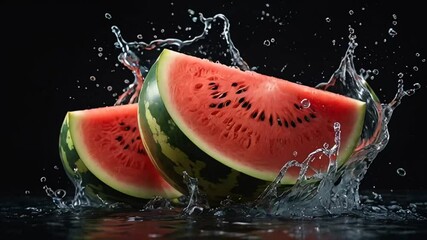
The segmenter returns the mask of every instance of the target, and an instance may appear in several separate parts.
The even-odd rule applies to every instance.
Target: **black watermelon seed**
[[[264,121],[265,117],[265,116],[264,112],[261,112],[259,119],[262,121]]]
[[[258,113],[257,111],[256,111],[252,113],[251,116],[251,117],[255,119],[257,117]]]
[[[237,92],[236,90],[236,94],[240,94],[246,91],[246,89],[242,88],[240,88]]]
[[[221,94],[220,93],[219,98],[223,98],[227,96],[227,92],[225,92]]]
[[[294,129],[296,127],[296,123],[293,121],[291,121],[291,125]]]

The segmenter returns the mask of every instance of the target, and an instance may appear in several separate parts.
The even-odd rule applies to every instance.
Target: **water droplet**
[[[393,19],[397,19],[397,15],[396,14],[392,14]]]
[[[40,180],[40,182],[46,182],[47,178],[46,180],[46,177],[41,177]]]
[[[418,71],[419,70],[417,66],[414,66],[413,69],[414,71]]]
[[[55,196],[61,198],[65,197],[66,195],[66,191],[63,189],[59,189],[55,191]]]
[[[195,11],[191,9],[188,9],[188,13],[191,15],[194,15],[195,13]]]
[[[334,122],[334,130],[337,131],[340,129],[340,123],[338,122]]]
[[[397,25],[397,21],[392,21],[392,23],[395,27]]]
[[[421,84],[419,83],[414,83],[413,85],[415,89],[420,89],[421,88]]]
[[[111,19],[112,17],[113,16],[109,13],[105,13],[105,18],[107,19]]]
[[[135,38],[142,39],[142,34],[139,34],[135,36],[137,37]]]
[[[296,157],[297,157],[298,153],[297,151],[293,151],[293,156]]]
[[[378,75],[379,74],[379,70],[377,69],[373,69],[372,72],[374,75]]]
[[[330,21],[331,23],[331,19],[328,17],[324,20],[329,23]]]
[[[406,174],[406,173],[405,169],[401,168],[398,168],[397,170],[397,174],[401,176],[405,176]]]
[[[401,71],[399,74],[398,72],[398,77],[401,78],[403,78],[404,75]]]
[[[275,42],[275,38],[271,38],[270,42],[271,40],[271,43],[273,43]]]
[[[56,164],[53,168],[56,170],[59,170],[59,168]]]
[[[311,104],[309,100],[307,99],[302,99],[301,102],[301,104],[303,108],[307,108],[310,107]]]
[[[25,192],[25,195],[29,195],[30,193],[30,191],[29,190],[25,190],[24,194]]]
[[[95,76],[91,76],[88,78],[92,81],[95,81],[96,79],[96,77]]]
[[[390,36],[395,37],[393,36],[397,35],[397,33],[393,28],[389,28],[388,32]]]
[[[103,51],[103,48],[102,47],[98,47],[98,51],[101,52]]]
[[[111,86],[107,86],[107,88],[105,88],[109,91],[112,91],[113,87]]]
[[[281,69],[280,72],[282,72],[286,69],[287,65],[286,63]]]
[[[263,44],[266,46],[270,46],[270,41],[268,40],[264,40]]]
[[[353,10],[349,10],[349,15],[353,15],[354,13],[354,11]]]

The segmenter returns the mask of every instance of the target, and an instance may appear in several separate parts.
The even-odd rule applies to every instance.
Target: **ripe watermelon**
[[[351,155],[359,140],[363,125],[365,113],[366,103],[345,96],[249,71],[244,71],[218,63],[177,52],[172,50],[164,49],[147,76],[140,94],[138,113],[141,133],[144,139],[145,146],[157,168],[172,185],[180,191],[185,192],[186,187],[182,180],[183,171],[198,179],[199,188],[214,202],[230,196],[236,199],[251,199],[257,196],[277,175],[286,162],[294,159],[301,162],[313,151],[327,144],[334,145],[334,123],[339,122],[341,126],[341,137],[339,153],[337,157],[338,165],[342,165]],[[284,186],[295,184],[300,168],[291,168],[282,181]],[[328,162],[318,160],[310,165],[316,169],[326,169]]]
[[[157,196],[168,198],[178,198],[181,194],[165,181],[151,162],[144,148],[138,127],[137,112],[137,104],[129,104],[72,111],[67,112],[62,125],[59,140],[60,157],[66,173],[72,181],[76,181],[76,171],[80,175],[85,195],[94,201],[101,199],[107,202],[124,202],[134,205],[146,203],[141,199],[150,199]]]

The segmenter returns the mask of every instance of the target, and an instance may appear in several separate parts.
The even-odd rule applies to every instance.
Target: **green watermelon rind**
[[[235,161],[221,154],[221,152],[214,149],[204,142],[203,139],[198,138],[195,132],[185,124],[174,106],[176,104],[171,100],[171,96],[168,92],[167,68],[171,64],[180,53],[168,49],[164,49],[157,59],[156,76],[159,93],[166,109],[170,116],[173,116],[172,119],[181,130],[197,147],[201,149],[213,158],[225,165],[233,169],[237,169],[243,173],[253,177],[269,181],[274,180],[277,176],[278,172],[271,172],[263,171],[246,166]],[[354,99],[355,107],[358,108],[357,120],[354,122],[358,122],[353,127],[353,131],[349,138],[350,140],[347,146],[342,146],[337,160],[338,166],[342,166],[349,158],[358,144],[363,127],[366,105],[364,102]],[[285,176],[281,183],[288,184],[295,184],[297,178]],[[331,96],[339,94],[330,92]],[[209,61],[206,58],[205,61]]]

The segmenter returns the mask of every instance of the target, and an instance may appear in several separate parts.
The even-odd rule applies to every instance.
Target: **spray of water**
[[[403,79],[398,80],[397,92],[393,100],[389,103],[381,104],[377,96],[366,81],[370,76],[371,71],[357,72],[354,62],[354,54],[357,44],[353,28],[349,27],[349,44],[346,52],[337,70],[333,73],[328,82],[318,84],[316,88],[339,93],[366,102],[367,108],[365,123],[358,146],[347,162],[343,166],[338,167],[335,160],[340,142],[340,123],[334,123],[335,134],[333,146],[325,146],[319,149],[315,149],[309,154],[304,162],[290,161],[284,166],[270,186],[253,202],[237,206],[227,199],[222,202],[222,206],[216,209],[211,209],[215,216],[221,216],[230,212],[253,216],[309,217],[349,213],[376,213],[362,206],[359,191],[359,187],[369,167],[379,152],[383,151],[389,140],[388,124],[394,111],[400,104],[403,97],[412,95],[420,87],[419,83],[409,90],[404,89]],[[204,26],[203,31],[192,39],[182,40],[176,38],[158,39],[148,42],[137,41],[128,43],[121,34],[120,28],[114,25],[111,29],[117,40],[115,46],[121,51],[117,59],[134,74],[134,80],[117,99],[116,105],[136,102],[146,74],[150,66],[142,63],[138,51],[143,52],[158,50],[167,47],[181,50],[187,46],[196,44],[201,40],[206,38],[214,23],[219,20],[223,21],[222,37],[227,45],[225,52],[229,55],[233,65],[245,71],[251,70],[250,66],[242,59],[238,50],[231,40],[230,23],[224,15],[220,14],[207,18],[200,14],[198,19]],[[210,209],[208,203],[203,197],[197,186],[197,180],[185,173],[183,175],[190,194],[185,201],[187,205],[181,212],[185,215],[190,215]],[[281,180],[286,174],[287,170],[292,167],[300,167],[300,173],[297,183],[291,188],[279,194],[278,189]],[[329,166],[326,172],[317,171],[309,165],[320,156],[329,158]],[[82,186],[76,181],[76,195],[71,206],[84,205],[91,205],[81,193]],[[162,206],[170,208],[169,202],[158,199],[147,204],[147,210],[156,206]],[[50,190],[46,191],[52,198],[57,206],[62,208],[66,206],[54,192]],[[308,176],[307,169],[314,170],[316,174]],[[303,105],[311,104],[307,101]]]

